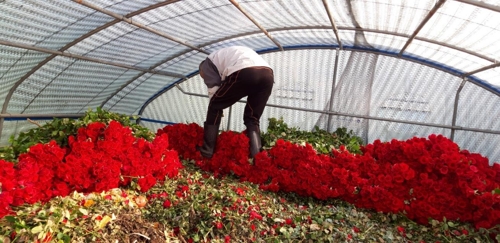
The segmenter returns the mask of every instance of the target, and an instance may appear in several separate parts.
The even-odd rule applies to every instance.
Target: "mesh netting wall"
[[[0,146],[4,146],[9,144],[9,139],[10,139],[12,135],[18,136],[19,133],[25,131],[36,128],[40,125],[42,126],[46,123],[52,120],[53,119],[43,120],[38,120],[38,119],[34,121],[35,123],[27,121],[28,120],[5,120],[3,126],[3,131],[0,138]]]
[[[500,98],[498,95],[486,92],[481,88],[471,83],[466,83],[460,94],[460,97],[457,110],[457,126],[484,129],[490,129],[496,131],[500,131],[500,125],[496,118],[500,116]],[[480,132],[462,131],[457,131],[455,135],[455,142],[463,148],[473,152],[478,152],[486,156],[490,159],[490,163],[495,162],[500,162],[500,134],[492,134]]]

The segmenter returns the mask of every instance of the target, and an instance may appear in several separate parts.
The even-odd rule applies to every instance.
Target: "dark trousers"
[[[250,67],[238,71],[227,77],[211,99],[208,108],[206,120],[206,124],[211,125],[215,125],[220,124],[224,109],[229,107],[244,97],[248,96],[243,119],[246,126],[260,126],[260,119],[272,90],[274,82],[274,77],[272,69],[265,67]]]

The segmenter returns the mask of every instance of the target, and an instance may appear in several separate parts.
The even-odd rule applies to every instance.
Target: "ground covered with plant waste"
[[[213,159],[203,159],[195,149],[202,142],[203,130],[198,124],[174,124],[152,132],[132,122],[129,117],[97,109],[78,120],[56,119],[11,140],[11,145],[0,149],[0,242],[496,242],[500,220],[500,165],[489,165],[487,158],[460,148],[445,137],[438,135],[401,141],[379,142],[362,146],[361,140],[342,127],[331,133],[316,128],[308,132],[288,127],[282,119],[269,119],[269,130],[262,134],[264,150],[253,159],[248,159],[248,140],[243,132],[222,131]]]

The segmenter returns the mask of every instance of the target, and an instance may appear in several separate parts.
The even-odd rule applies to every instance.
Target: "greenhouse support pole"
[[[331,112],[333,111],[333,102],[335,90],[337,76],[338,64],[339,53],[339,49],[337,47],[336,52],[335,58],[334,71],[333,76],[331,93],[328,111]],[[328,115],[327,130],[329,132],[331,132],[331,128],[330,130],[331,125],[332,115],[330,114]]]
[[[437,2],[427,15],[421,22],[417,28],[410,37],[407,41],[404,46],[400,51],[398,55],[398,57],[401,57],[407,48],[416,37],[420,31],[427,23],[431,18],[446,1],[447,0],[439,0],[439,2]]]
[[[454,128],[456,125],[456,120],[458,105],[460,93],[461,91],[468,79],[465,76],[457,90],[455,97],[454,107],[453,112],[452,121],[452,125],[450,139],[452,141],[454,141],[455,128]]]
[[[339,44],[340,49],[342,49],[342,43],[339,36],[337,25],[336,25],[329,7],[328,4],[327,0],[323,0],[323,4],[328,16],[333,30],[336,37],[337,41]]]
[[[0,117],[0,139],[2,135],[4,121],[4,117]]]

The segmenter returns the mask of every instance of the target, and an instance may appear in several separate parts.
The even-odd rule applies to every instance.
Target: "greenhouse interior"
[[[309,225],[297,219],[305,215],[289,216],[293,222],[268,216],[254,209],[243,225],[258,220],[241,233],[222,216],[210,216],[214,224],[201,222],[175,225],[176,220],[161,222],[163,234],[153,233],[137,226],[116,242],[214,242],[484,242],[500,240],[495,231],[500,223],[500,72],[500,3],[496,0],[71,0],[0,0],[0,147],[14,148],[35,135],[27,132],[61,121],[81,119],[90,113],[123,116],[136,131],[148,130],[159,138],[146,140],[150,147],[159,146],[160,133],[168,133],[171,148],[173,137],[191,133],[198,138],[193,144],[202,142],[203,126],[210,100],[199,66],[210,54],[225,47],[246,46],[260,55],[274,71],[274,84],[260,121],[262,140],[267,139],[266,132],[280,124],[288,129],[278,134],[326,131],[329,135],[343,127],[347,135],[358,138],[362,153],[345,155],[345,147],[327,148],[328,161],[344,159],[349,161],[374,159],[379,161],[372,171],[382,171],[382,149],[397,154],[397,143],[414,154],[423,153],[424,142],[432,155],[437,153],[429,143],[442,142],[453,146],[431,161],[444,161],[454,156],[460,161],[418,171],[409,157],[397,157],[388,168],[394,173],[400,169],[405,183],[410,184],[412,197],[401,201],[401,205],[384,206],[400,197],[395,193],[385,196],[386,190],[369,203],[350,194],[317,192],[295,185],[287,185],[270,172],[268,180],[251,177],[246,171],[258,173],[255,167],[267,161],[261,153],[248,165],[226,170],[215,162],[201,167],[217,174],[228,173],[256,184],[258,188],[316,198],[340,199],[357,207],[395,215],[386,218],[405,216],[420,223],[385,226],[384,230],[370,230],[372,226],[353,224],[341,227],[326,220],[310,220]],[[0,171],[0,214],[9,222],[0,228],[0,242],[91,242],[100,240],[99,234],[78,234],[74,227],[59,226],[46,218],[29,224],[22,205],[53,201],[58,194],[16,202],[16,188],[27,188],[27,184],[8,186],[9,176],[31,175],[21,173],[36,149],[25,149],[10,157],[18,163]],[[455,206],[455,202],[447,202],[447,206],[431,206],[426,215],[419,215],[417,190],[421,185],[411,184],[433,179],[436,184],[454,185],[457,211],[441,213],[443,208]],[[224,110],[218,140],[237,139],[246,129],[243,119],[247,99],[243,98]],[[113,213],[93,215],[88,212],[100,204],[87,198],[83,205],[94,230],[113,240],[120,218]],[[307,148],[302,140],[297,148],[279,141],[267,146],[269,157],[281,162],[279,150],[298,151]],[[376,176],[364,171],[357,173],[372,185],[370,190],[355,184],[355,195],[375,195]],[[50,143],[68,154],[75,152],[79,138],[68,138],[67,130],[50,132],[64,137],[72,149]],[[70,186],[68,190],[89,193],[116,190],[95,185],[86,187]],[[329,175],[337,180],[339,171],[353,172],[353,167],[333,165]],[[156,200],[140,181],[141,190],[127,194],[147,194],[150,204]],[[422,224],[422,218],[432,218],[447,226],[445,230],[438,223]],[[331,182],[317,182],[332,191],[334,187],[327,183],[350,183],[342,180]],[[167,219],[172,212],[149,209]],[[174,198],[158,203],[168,210]],[[249,195],[250,189],[237,190],[236,196]],[[466,181],[472,172],[483,177]],[[61,220],[70,220],[69,213],[63,210]],[[435,197],[452,198],[440,190]],[[289,155],[297,164],[306,159]],[[319,169],[305,181],[323,174]],[[281,165],[274,174],[279,174],[288,167]],[[142,221],[135,223],[144,227],[153,221]],[[212,160],[223,160],[216,152]],[[418,236],[417,231],[435,233]],[[332,230],[331,225],[348,231]],[[71,161],[66,157],[61,160],[69,165]],[[51,180],[66,180],[53,175]],[[176,196],[173,188],[167,195]],[[468,172],[458,170],[466,165]],[[86,133],[91,137],[91,124]],[[218,146],[231,146],[222,141]],[[122,224],[120,230],[129,229]]]

